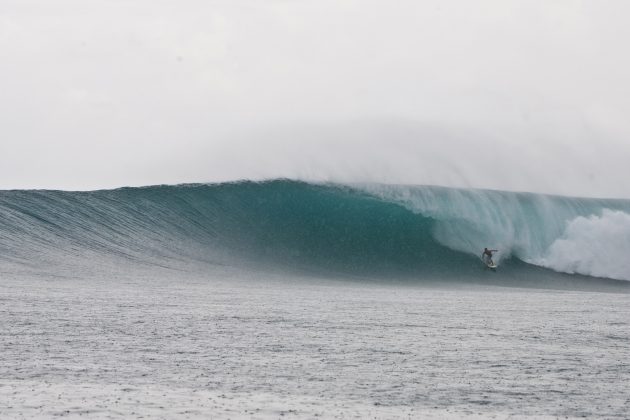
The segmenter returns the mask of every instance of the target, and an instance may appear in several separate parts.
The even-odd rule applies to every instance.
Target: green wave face
[[[490,276],[478,259],[485,246],[501,249],[496,258],[500,265],[491,281],[513,284],[530,279],[568,278],[539,267],[559,269],[553,265],[571,260],[557,245],[568,243],[580,245],[581,232],[616,222],[624,240],[625,215],[630,214],[630,202],[623,200],[591,200],[505,192],[409,186],[312,184],[287,180],[276,180],[261,183],[247,182],[207,185],[160,186],[88,192],[38,191],[0,191],[0,261],[5,271],[26,268],[54,272],[63,268],[81,272],[77,267],[89,267],[94,272],[112,262],[118,267],[139,266],[213,271],[218,266],[281,270],[323,276],[402,277],[486,281]],[[581,221],[574,236],[568,236],[569,226]],[[599,275],[625,280],[625,266],[615,276]],[[588,267],[573,272],[591,276]],[[559,271],[572,272],[563,267]]]

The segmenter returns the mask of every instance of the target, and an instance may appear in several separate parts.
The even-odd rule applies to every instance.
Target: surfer
[[[491,250],[487,248],[484,248],[484,251],[482,255],[482,258],[486,264],[490,265],[494,265],[492,258],[494,252],[498,252],[498,250]]]

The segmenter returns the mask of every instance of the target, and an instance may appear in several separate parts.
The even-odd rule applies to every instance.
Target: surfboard
[[[497,268],[497,265],[494,263],[488,263],[484,262],[484,263],[488,268],[495,269]]]

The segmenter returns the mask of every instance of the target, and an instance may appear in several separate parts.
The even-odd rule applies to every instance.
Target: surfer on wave
[[[488,265],[494,265],[492,258],[494,252],[498,252],[498,250],[491,250],[487,248],[484,248],[484,253],[483,251],[482,257],[483,261]]]

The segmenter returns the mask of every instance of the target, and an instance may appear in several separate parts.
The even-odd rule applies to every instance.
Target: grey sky
[[[0,9],[0,188],[49,188],[82,189],[162,183],[223,181],[243,178],[292,177],[338,181],[366,181],[467,186],[593,196],[630,197],[630,52],[630,1],[524,1],[496,0],[475,1],[233,0],[228,1],[96,0],[1,0]]]

